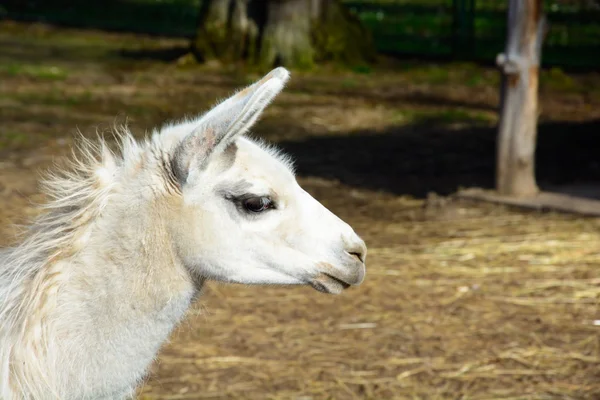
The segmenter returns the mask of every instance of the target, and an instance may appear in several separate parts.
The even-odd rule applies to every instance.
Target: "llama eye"
[[[267,197],[254,197],[246,199],[242,202],[245,209],[248,211],[256,213],[265,211],[268,209],[273,208],[273,203],[271,199]]]

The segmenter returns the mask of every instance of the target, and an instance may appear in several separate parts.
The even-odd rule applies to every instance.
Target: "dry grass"
[[[501,207],[453,200],[438,202],[397,195],[398,187],[346,186],[331,176],[303,177],[302,184],[335,212],[352,224],[370,245],[366,283],[339,296],[325,296],[307,288],[225,286],[213,283],[165,348],[138,397],[142,399],[593,399],[600,398],[600,220],[548,213],[522,213]],[[8,222],[18,222],[34,212],[30,201],[38,201],[35,171],[65,153],[75,126],[92,133],[96,124],[105,129],[126,113],[138,132],[168,118],[199,111],[247,78],[237,75],[182,69],[159,62],[113,59],[113,52],[87,54],[85,37],[93,43],[104,43],[102,33],[77,33],[77,42],[70,31],[58,30],[48,37],[13,26],[0,31],[0,41],[14,45],[2,57],[16,63],[59,65],[61,72],[48,77],[48,69],[0,70],[3,91],[0,97],[0,139],[4,140],[0,168],[0,243],[10,243],[13,231]],[[304,141],[311,137],[343,137],[367,129],[362,140],[369,140],[392,126],[408,126],[409,133],[426,136],[428,127],[410,126],[413,116],[442,114],[452,120],[456,108],[487,115],[495,100],[495,90],[463,87],[451,82],[444,87],[409,86],[410,76],[388,72],[366,76],[342,74],[325,78],[300,73],[289,89],[273,106],[256,133],[277,141]],[[544,96],[548,118],[584,120],[596,117],[600,107],[562,108],[560,96]],[[385,165],[372,170],[348,170],[334,158],[319,158],[316,162],[330,164],[340,176],[361,175],[374,182],[379,175],[392,174]],[[461,112],[443,137],[459,134],[468,121]],[[135,37],[110,35],[112,43],[138,47]],[[323,142],[316,141],[300,155],[307,161]],[[417,172],[416,178],[426,189],[433,183]],[[436,102],[421,102],[423,93],[434,93]],[[49,54],[37,52],[50,44],[58,50]],[[352,151],[361,156],[367,155],[359,143]],[[396,161],[407,164],[409,153]],[[393,85],[402,86],[398,93],[391,93]],[[28,47],[14,47],[22,40]]]

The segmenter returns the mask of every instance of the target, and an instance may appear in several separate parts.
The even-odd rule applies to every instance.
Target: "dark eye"
[[[255,213],[262,212],[268,209],[273,208],[273,203],[271,199],[267,197],[254,197],[243,200],[242,204],[246,210]]]

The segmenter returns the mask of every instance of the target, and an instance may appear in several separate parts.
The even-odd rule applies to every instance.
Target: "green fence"
[[[506,36],[506,0],[341,0],[351,11],[357,15],[372,32],[379,51],[398,56],[432,57],[493,62],[497,54],[503,50]],[[201,0],[105,0],[101,1],[77,0],[4,0],[4,6],[0,5],[0,18],[3,14],[9,18],[44,21],[65,25],[176,36],[193,36]],[[571,67],[600,68],[600,0],[545,0],[544,4],[549,24],[549,31],[545,43],[543,58],[544,64]]]
[[[344,2],[363,22],[372,31],[378,50],[390,54],[399,55],[444,57],[462,60],[493,61],[496,55],[504,49],[506,33],[507,0],[417,0],[371,1],[344,0]],[[544,1],[549,30],[544,43],[543,58],[544,64],[571,67],[600,67],[600,6],[591,0],[576,0]]]

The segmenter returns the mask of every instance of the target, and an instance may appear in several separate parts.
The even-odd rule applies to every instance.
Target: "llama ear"
[[[173,158],[173,171],[181,183],[185,183],[190,170],[203,165],[207,162],[210,155],[222,151],[233,142],[235,138],[247,132],[254,124],[264,110],[283,88],[289,77],[289,72],[284,68],[280,67],[273,70],[257,82],[238,92],[234,95],[220,103],[198,120],[196,128],[184,138],[175,151]]]

